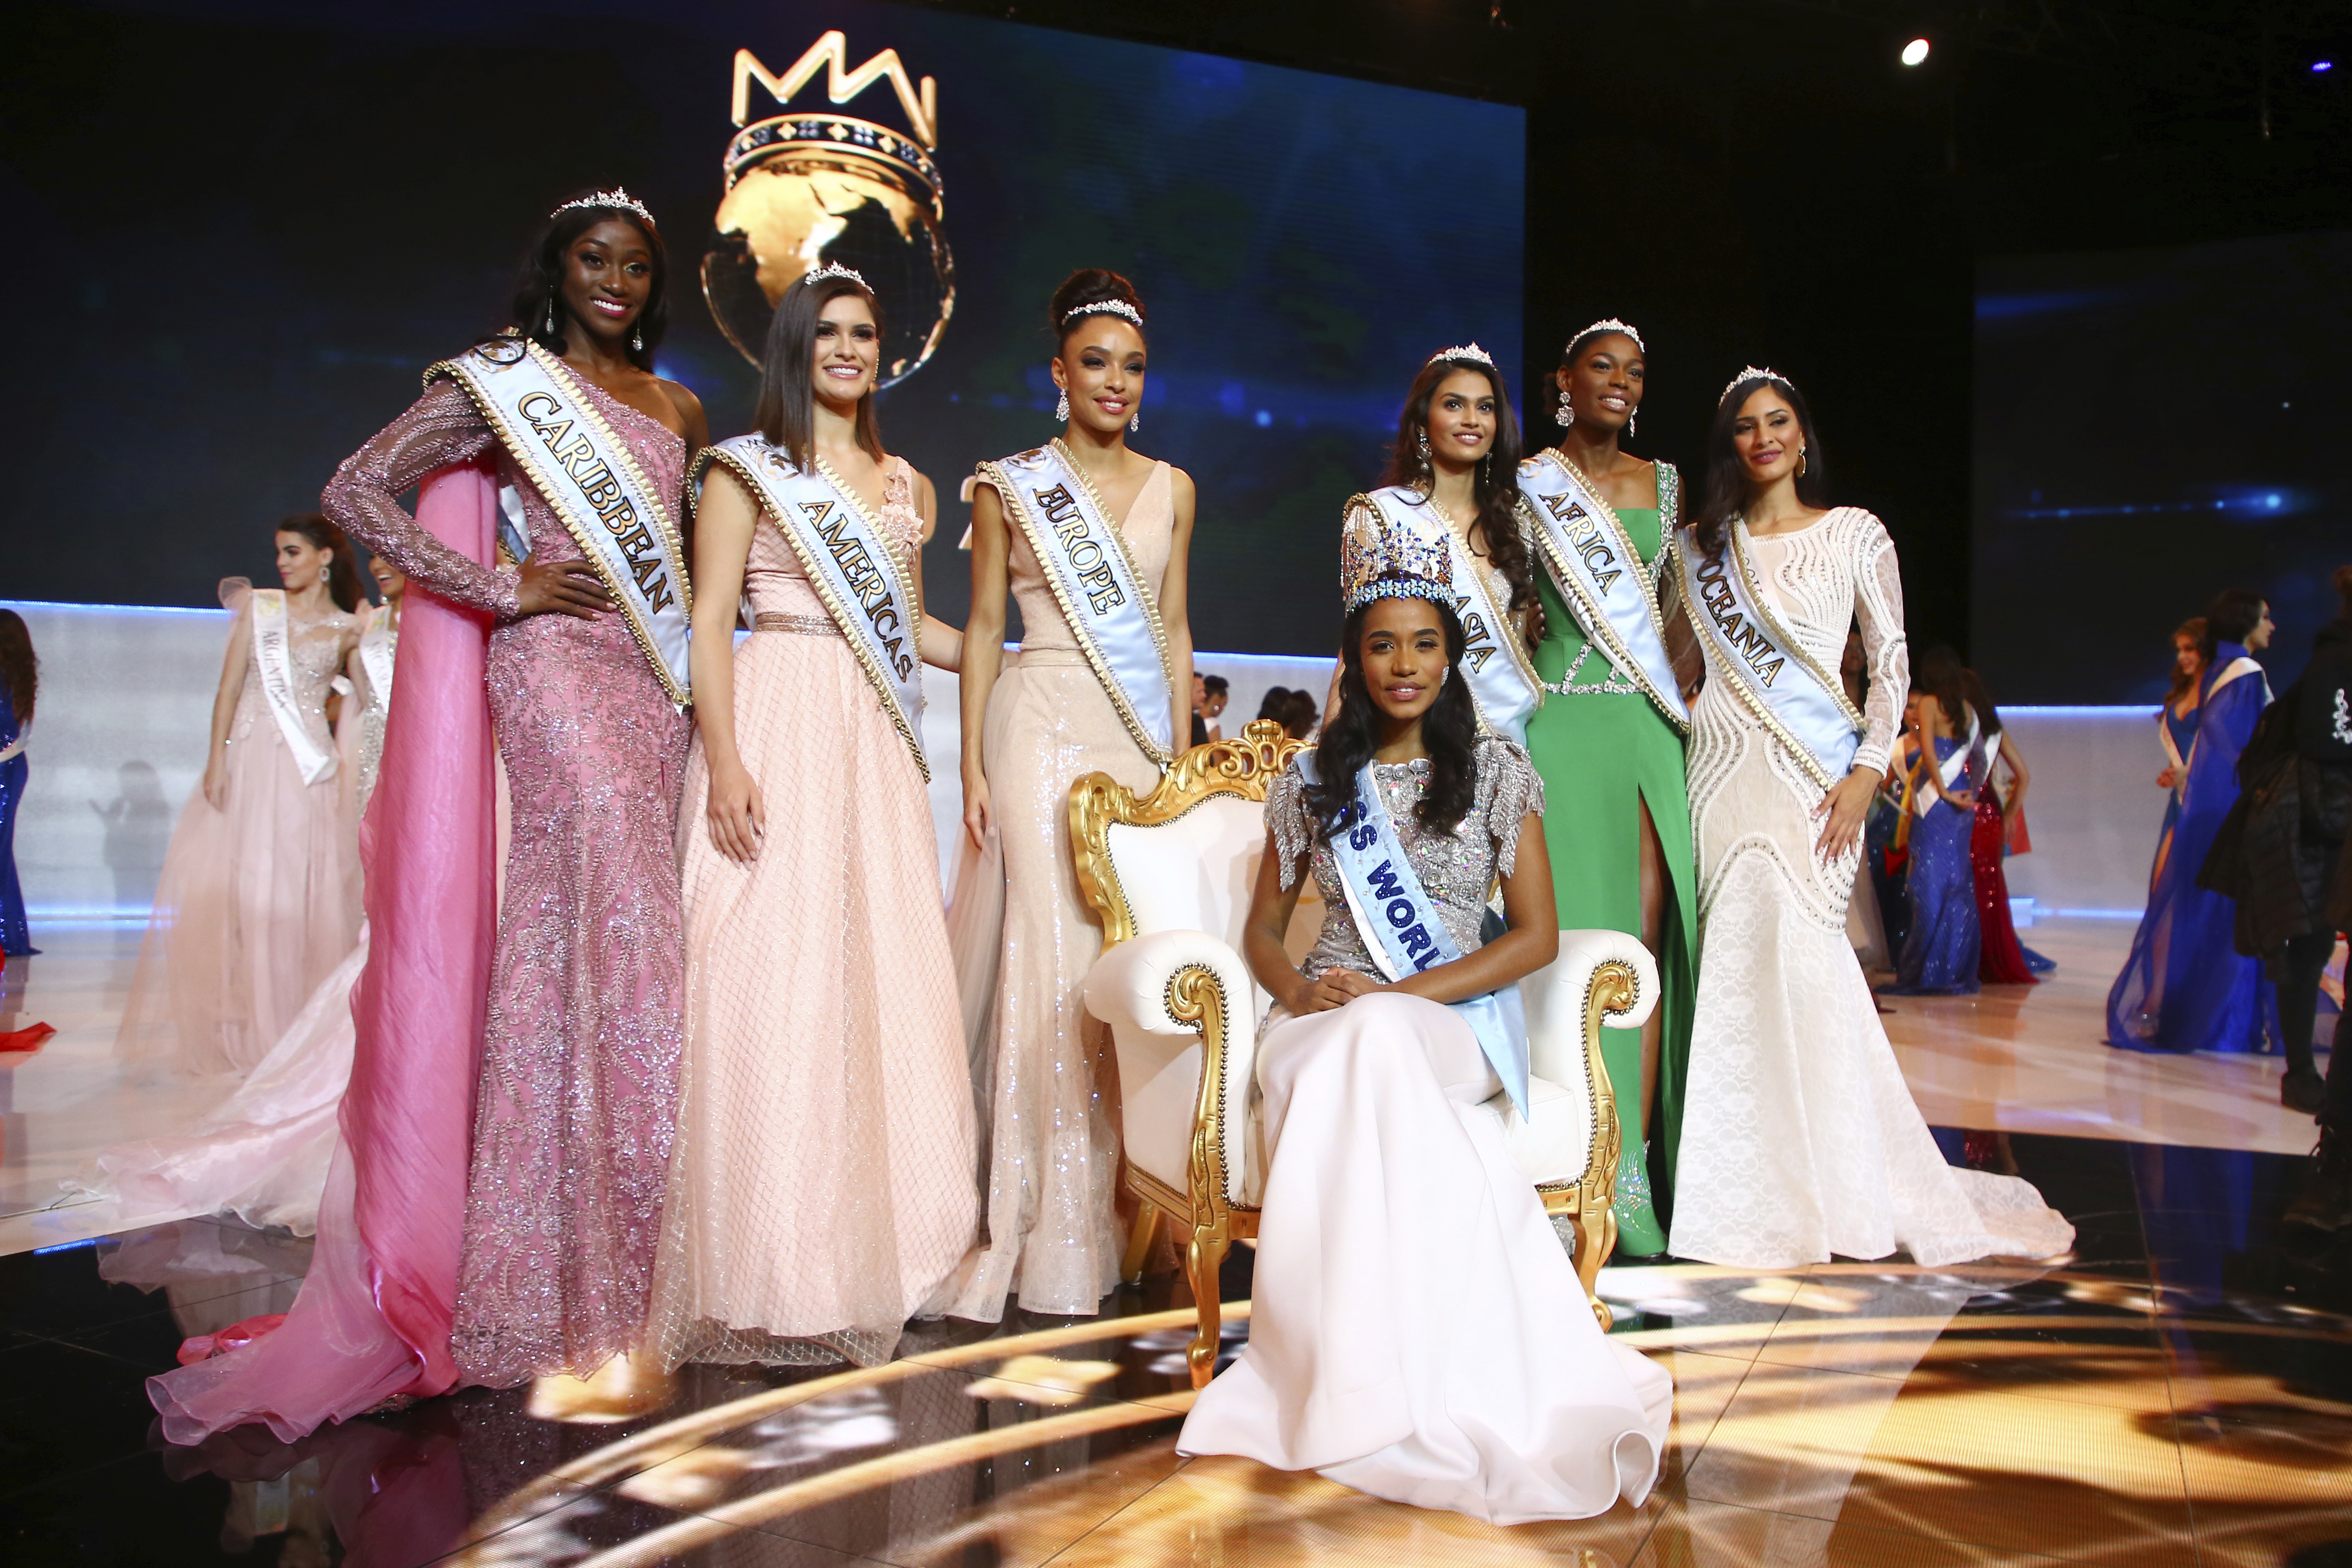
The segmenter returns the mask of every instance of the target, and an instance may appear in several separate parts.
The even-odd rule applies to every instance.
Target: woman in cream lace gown
[[[1100,927],[1077,893],[1067,827],[1067,793],[1077,777],[1100,770],[1141,795],[1190,731],[1191,653],[1185,610],[1186,561],[1194,498],[1190,476],[1127,449],[1125,437],[1144,393],[1143,307],[1124,278],[1097,270],[1075,273],[1055,293],[1051,314],[1060,349],[1053,366],[1068,405],[1066,432],[1048,447],[984,467],[973,510],[972,595],[962,666],[963,779],[970,840],[950,919],[959,950],[995,953],[962,974],[968,1026],[985,1029],[975,1067],[984,1092],[982,1186],[989,1247],[950,1311],[957,1317],[998,1321],[1008,1290],[1030,1311],[1091,1314],[1115,1284],[1122,1249],[1112,1190],[1118,1158],[1116,1068],[1105,1028],[1085,1012],[1081,985],[1100,950]],[[1143,603],[1117,607],[1157,614],[1158,673],[1145,671],[1131,692],[1097,670],[1060,601],[1061,588],[1016,518],[1020,502],[1002,491],[1044,465],[1098,509],[1087,526],[1114,530]],[[1001,942],[988,942],[993,889],[971,886],[989,863],[977,850],[993,834],[1003,847]],[[1021,611],[1024,639],[1013,666],[998,675],[1007,584]]]
[[[1707,655],[1706,681],[1695,705],[1689,777],[1698,859],[1701,959],[1670,1249],[1678,1257],[1743,1267],[1791,1268],[1839,1256],[1878,1259],[1900,1248],[1929,1266],[1994,1255],[2047,1257],[2069,1247],[2074,1230],[2026,1182],[1948,1166],[1912,1100],[1843,928],[1860,856],[1859,826],[1889,753],[1908,682],[1897,557],[1881,522],[1858,508],[1822,510],[1821,450],[1801,399],[1784,377],[1750,370],[1727,388],[1709,437],[1707,497],[1684,542],[1685,604]],[[1865,713],[1805,728],[1798,707],[1821,670],[1832,686],[1849,624],[1858,617],[1872,672]],[[1736,584],[1791,649],[1770,688],[1728,662]]]
[[[973,1113],[935,857],[908,848],[929,841],[930,817],[922,767],[859,655],[872,635],[853,601],[849,639],[808,574],[799,549],[823,549],[800,505],[856,506],[893,557],[900,583],[915,583],[935,506],[930,482],[881,448],[872,408],[881,331],[871,290],[846,271],[796,280],[780,304],[759,403],[764,429],[709,449],[697,518],[696,722],[678,831],[686,943],[687,1008],[679,1103],[646,1341],[659,1362],[881,1363],[894,1354],[903,1322],[940,1294],[977,1237]],[[952,668],[956,637],[943,626],[921,637],[922,652]],[[753,635],[737,650],[730,636],[741,595],[753,608]],[[764,489],[776,475],[799,488],[787,496]]]

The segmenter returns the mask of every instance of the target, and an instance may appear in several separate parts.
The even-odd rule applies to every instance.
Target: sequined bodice
[[[806,575],[795,552],[778,526],[765,517],[754,531],[745,568],[745,590],[755,614],[777,614],[829,618],[829,614]],[[912,572],[918,561],[923,524],[915,501],[914,471],[904,458],[892,457],[886,469],[884,502],[878,519],[883,531],[895,548],[901,572]]]
[[[1171,550],[1173,523],[1172,468],[1161,461],[1144,483],[1118,529],[1138,579],[1158,598]],[[1009,587],[1021,614],[1024,649],[1076,649],[1076,641],[1057,605],[1040,562],[1017,526],[1013,529],[1008,564]]]
[[[1543,811],[1543,784],[1524,751],[1507,740],[1489,735],[1477,742],[1477,774],[1472,809],[1451,834],[1425,826],[1415,815],[1431,776],[1428,761],[1373,765],[1374,778],[1409,860],[1457,947],[1465,954],[1482,945],[1481,926],[1496,876],[1508,874],[1514,865],[1520,825],[1526,815]],[[1327,907],[1324,924],[1301,970],[1309,980],[1333,969],[1349,968],[1378,979],[1380,973],[1352,920],[1331,849],[1318,835],[1303,797],[1304,778],[1294,764],[1268,791],[1265,817],[1283,858],[1283,886],[1292,884],[1299,857],[1305,853]]]
[[[324,709],[332,680],[341,672],[344,650],[359,626],[354,617],[337,610],[310,622],[289,622],[294,692],[305,731],[320,750],[332,750],[333,741]],[[249,619],[247,623],[245,681],[230,731],[231,743],[246,742],[260,725],[266,733],[275,733],[277,721],[270,710],[263,685],[258,641],[251,635]]]

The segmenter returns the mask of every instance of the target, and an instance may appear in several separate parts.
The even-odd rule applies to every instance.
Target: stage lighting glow
[[[2331,71],[2334,68],[2333,60],[2318,60],[2312,63],[2310,69],[2313,73],[2326,73]]]
[[[1901,63],[1906,67],[1916,67],[1923,63],[1928,57],[1930,50],[1929,41],[1925,38],[1915,38],[1905,46],[1900,56]]]

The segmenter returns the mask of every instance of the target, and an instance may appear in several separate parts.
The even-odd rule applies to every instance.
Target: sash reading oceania
[[[322,748],[305,726],[296,693],[290,623],[284,593],[279,590],[254,590],[251,595],[251,627],[265,700],[307,785],[315,784],[335,774],[338,758],[332,748]]]
[[[466,387],[516,462],[530,477],[600,575],[672,700],[683,709],[691,700],[688,670],[691,595],[680,538],[667,501],[648,483],[627,444],[612,430],[568,367],[538,345],[501,338],[430,368],[426,380],[446,374]]]
[[[1548,568],[1585,634],[1620,672],[1636,681],[1651,702],[1681,731],[1687,734],[1691,721],[1667,653],[1654,589],[1655,583],[1611,506],[1559,451],[1549,449],[1519,465],[1518,483],[1537,523],[1538,539]],[[1659,464],[1663,554],[1675,549],[1675,474],[1669,465]]]
[[[886,533],[857,496],[819,458],[814,473],[802,471],[784,451],[753,433],[731,438],[705,450],[697,460],[698,477],[713,461],[722,462],[746,482],[792,547],[899,732],[925,781],[930,776],[920,741],[923,694],[919,644],[920,613]]]
[[[1357,775],[1355,799],[1329,842],[1343,891],[1359,934],[1386,978],[1392,982],[1463,957],[1413,868],[1368,763]],[[1528,1115],[1529,1051],[1521,995],[1516,982],[1486,994],[1448,1005],[1473,1027],[1484,1052],[1523,1119]],[[1301,754],[1293,763],[1310,784],[1318,781],[1312,754]]]
[[[1486,727],[1524,745],[1526,723],[1541,700],[1542,689],[1518,644],[1513,626],[1459,533],[1417,493],[1391,486],[1368,495],[1388,530],[1410,530],[1424,537],[1444,540],[1450,552],[1452,581],[1460,592],[1453,603],[1464,627],[1465,647],[1462,666]]]
[[[1852,765],[1864,724],[1836,679],[1822,668],[1772,615],[1755,588],[1744,521],[1733,519],[1725,552],[1713,562],[1702,558],[1685,529],[1680,550],[1685,606],[1691,621],[1746,706],[1826,790],[1843,777]]]
[[[389,605],[378,606],[372,619],[369,633],[362,637],[359,647],[361,659],[371,687],[370,700],[377,707],[388,711],[396,661],[396,633],[392,628],[392,608]]]
[[[1042,565],[1049,586],[1083,653],[1138,745],[1163,769],[1173,758],[1172,677],[1154,599],[1135,571],[1122,536],[1085,475],[1056,440],[1046,447],[980,466],[980,477],[996,487]]]

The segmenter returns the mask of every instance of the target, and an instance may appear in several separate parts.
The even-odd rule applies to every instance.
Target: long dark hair
[[[1049,303],[1049,322],[1059,354],[1059,347],[1086,318],[1071,319],[1071,312],[1088,305],[1118,302],[1131,308],[1146,322],[1150,314],[1134,285],[1127,278],[1106,268],[1076,269],[1055,289]],[[1148,330],[1139,324],[1138,331],[1148,339]]]
[[[1423,720],[1423,737],[1432,765],[1430,786],[1414,811],[1418,821],[1435,831],[1451,832],[1469,812],[1475,801],[1477,711],[1460,666],[1465,644],[1462,624],[1450,605],[1435,599],[1427,601],[1436,610],[1445,641],[1449,673]],[[1362,667],[1361,646],[1366,620],[1375,600],[1350,612],[1344,620],[1339,707],[1324,727],[1315,757],[1320,782],[1305,791],[1305,802],[1326,842],[1336,832],[1354,798],[1356,777],[1379,746],[1385,716],[1370,695]]]
[[[650,374],[667,324],[666,247],[656,226],[629,208],[597,205],[562,207],[549,219],[522,262],[513,300],[508,336],[520,333],[561,357],[567,346],[563,331],[568,320],[560,294],[565,258],[573,242],[587,230],[614,218],[632,224],[644,235],[651,257],[652,280],[646,302],[634,325],[633,338],[642,342],[642,349],[625,342],[625,352],[631,363]]]
[[[1701,553],[1709,561],[1721,558],[1731,518],[1741,511],[1747,501],[1747,477],[1735,446],[1735,426],[1745,405],[1757,390],[1769,385],[1782,395],[1797,417],[1802,442],[1804,471],[1794,480],[1798,499],[1809,508],[1827,508],[1825,455],[1807,402],[1792,384],[1780,375],[1766,374],[1745,376],[1729,390],[1719,404],[1706,440],[1705,491],[1695,522],[1694,539]]]
[[[2266,600],[2255,590],[2241,587],[2223,589],[2213,597],[2207,611],[2209,665],[2214,655],[2211,649],[2223,641],[2242,645],[2260,623]]]
[[[38,661],[26,624],[16,612],[0,607],[0,680],[4,680],[18,729],[31,721],[35,710],[38,680]]]
[[[362,597],[354,552],[345,532],[322,514],[306,513],[283,517],[274,525],[273,533],[293,531],[315,547],[330,553],[329,594],[333,602],[346,614],[355,611]]]
[[[1428,494],[1434,480],[1433,466],[1422,448],[1432,401],[1439,384],[1458,371],[1470,371],[1486,377],[1497,404],[1496,431],[1489,455],[1479,463],[1473,476],[1474,494],[1492,564],[1510,585],[1509,610],[1535,603],[1533,567],[1518,515],[1517,473],[1523,451],[1521,430],[1500,373],[1486,363],[1465,358],[1434,358],[1414,378],[1399,416],[1396,440],[1380,483]]]
[[[1923,654],[1912,675],[1911,689],[1920,694],[1934,697],[1941,707],[1948,722],[1965,738],[1968,673],[1956,651],[1949,645],[1939,644],[1929,647]]]
[[[813,468],[814,418],[813,360],[816,329],[824,306],[835,299],[855,295],[864,299],[873,315],[878,345],[884,327],[882,310],[872,290],[858,281],[835,274],[814,282],[805,274],[788,287],[775,311],[767,337],[754,423],[768,442],[782,448],[803,471]],[[879,463],[885,457],[871,389],[857,404],[855,418],[856,442]]]
[[[1965,700],[1976,712],[1981,731],[1988,735],[2000,733],[2002,722],[1988,688],[1979,674],[1972,668],[1964,668],[1962,672],[1962,689]]]

